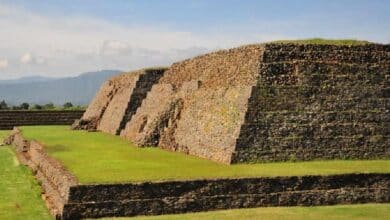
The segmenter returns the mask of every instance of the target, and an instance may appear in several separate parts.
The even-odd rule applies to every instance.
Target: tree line
[[[42,104],[43,105],[37,104],[22,103],[19,105],[11,105],[7,104],[5,100],[2,100],[0,103],[0,110],[85,110],[86,106],[74,105],[70,102],[67,102],[62,105],[58,106],[57,104],[57,106],[52,103]]]

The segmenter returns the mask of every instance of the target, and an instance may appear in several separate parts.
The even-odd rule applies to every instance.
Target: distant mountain
[[[89,103],[104,81],[112,76],[120,73],[122,71],[116,70],[105,70],[101,71],[84,73],[76,77],[58,78],[43,77],[39,76],[28,77],[12,80],[0,80],[0,101],[4,100],[9,104],[14,105],[18,105],[24,102],[39,104],[44,104],[52,102],[56,105],[61,105],[67,102],[71,102],[76,105],[85,105]]]
[[[42,82],[54,80],[59,79],[57,78],[50,77],[38,76],[26,76],[28,77],[23,77],[16,79],[4,80],[0,80],[0,85],[9,84],[16,84],[25,83],[38,82]]]

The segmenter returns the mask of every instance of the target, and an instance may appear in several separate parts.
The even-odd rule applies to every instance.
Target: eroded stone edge
[[[62,214],[63,208],[68,200],[69,190],[71,186],[79,185],[77,178],[68,171],[66,169],[59,161],[51,157],[46,153],[42,144],[33,140],[29,141],[23,137],[21,130],[15,127],[9,136],[6,138],[5,143],[14,146],[17,158],[22,164],[27,166],[32,170],[35,177],[38,181],[42,189],[42,197],[46,204],[50,212],[53,216],[60,217]]]

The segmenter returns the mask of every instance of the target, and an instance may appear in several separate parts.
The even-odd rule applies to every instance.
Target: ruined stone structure
[[[145,97],[147,93],[162,75],[165,70],[164,68],[152,68],[148,69],[145,69],[133,72],[126,73],[113,77],[102,85],[96,96],[91,103],[82,118],[72,126],[76,129],[98,130],[113,134],[119,134],[124,127],[127,121],[129,121]]]
[[[240,134],[236,144],[232,162],[254,161],[272,161],[288,160],[292,158],[300,160],[321,159],[352,159],[386,158],[390,157],[390,129],[388,125],[390,121],[389,107],[390,101],[390,45],[373,45],[349,47],[345,46],[322,46],[308,45],[304,46],[286,45],[271,45],[265,45],[266,50],[263,55],[263,61],[256,86],[252,89],[244,122],[241,127]]]
[[[66,204],[68,200],[69,188],[78,184],[77,178],[75,177],[64,168],[60,162],[49,156],[45,151],[43,146],[38,142],[34,140],[29,141],[23,137],[22,133],[18,128],[14,128],[9,137],[5,141],[6,144],[12,145],[15,147],[15,151],[19,161],[30,168],[33,172],[36,178],[40,183],[42,190],[42,197],[45,201],[48,208],[53,216],[61,216],[63,211],[64,204]]]
[[[118,134],[139,146],[158,146],[165,149],[187,153],[227,164],[245,162],[352,158],[356,159],[381,158],[390,158],[389,126],[390,80],[390,45],[369,44],[361,46],[307,45],[271,43],[245,46],[228,50],[218,51],[173,64],[168,70],[159,72],[144,89],[136,87],[143,91],[140,101],[135,104],[127,100],[134,95],[134,82],[130,78],[139,76],[139,72],[133,74],[124,80],[120,80],[123,86],[123,93],[118,93],[118,85],[112,80],[106,83],[91,104],[83,118],[94,121],[98,130]],[[125,110],[131,108],[131,114],[124,114]]]
[[[71,125],[75,120],[80,118],[83,115],[84,111],[68,111],[70,110],[63,111],[59,111],[55,110],[51,111],[45,110],[34,111],[18,110],[13,110],[9,111],[0,111],[0,130],[11,130],[14,126],[35,125]]]
[[[6,142],[15,146],[16,152],[20,161],[32,169],[43,190],[43,196],[51,212],[57,219],[70,220],[89,218],[171,214],[238,208],[248,208],[270,206],[304,206],[367,203],[390,203],[390,174],[371,173],[367,174],[349,174],[322,176],[297,176],[275,177],[232,178],[146,182],[139,183],[107,184],[95,184],[87,185],[79,183],[77,179],[62,166],[60,162],[49,156],[45,151],[45,147],[38,142],[26,140],[20,130],[16,128]]]
[[[158,146],[167,150],[183,152],[224,163],[236,163],[266,161],[360,158],[390,158],[389,124],[390,80],[390,45],[371,44],[363,46],[302,45],[294,44],[259,44],[215,52],[173,64],[169,69],[148,69],[120,75],[111,79],[104,84],[81,119],[74,124],[75,129],[97,130],[119,135],[140,146]],[[390,174],[371,173],[367,174],[348,174],[324,176],[296,176],[190,180],[184,181],[164,181],[120,184],[82,185],[56,160],[45,153],[44,146],[37,142],[26,140],[16,128],[6,142],[15,146],[19,160],[34,170],[34,174],[41,183],[45,199],[51,212],[59,219],[72,219],[119,216],[151,215],[266,206],[303,206],[366,203],[390,203]]]

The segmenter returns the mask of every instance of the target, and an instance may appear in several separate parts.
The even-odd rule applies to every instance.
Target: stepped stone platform
[[[390,100],[390,45],[371,44],[356,46],[314,45],[269,43],[251,45],[214,52],[176,63],[153,78],[145,88],[140,99],[132,105],[133,95],[139,97],[133,89],[134,81],[123,79],[123,94],[115,98],[118,90],[113,78],[99,92],[83,117],[95,120],[93,128],[106,132],[118,134],[140,146],[157,146],[168,150],[181,152],[228,164],[267,161],[304,160],[323,159],[353,159],[390,158],[390,148],[389,108]],[[138,77],[138,72],[130,77]],[[119,111],[107,111],[112,108]]]
[[[269,206],[304,206],[363,203],[390,203],[390,174],[371,173],[363,174],[351,174],[320,176],[261,177],[248,178],[205,179],[182,181],[164,181],[135,183],[83,185],[56,160],[47,154],[43,145],[36,141],[26,140],[19,129],[15,128],[5,142],[14,145],[19,159],[22,163],[30,167],[40,182],[44,193],[43,197],[53,215],[58,219],[71,219],[149,215],[155,215],[238,208],[243,208]]]
[[[80,110],[72,111],[68,110],[64,111],[59,111],[55,110],[51,111],[25,111],[14,110],[10,111],[0,111],[0,130],[12,130],[15,126],[38,125],[71,125],[76,120],[80,118],[84,113],[84,111],[78,111]]]
[[[137,71],[121,74],[112,78],[103,84],[101,88],[81,119],[73,125],[74,129],[98,130],[113,134],[119,134],[124,127],[127,121],[131,119],[137,109],[141,104],[147,93],[163,74],[165,70],[164,68],[150,68]]]

